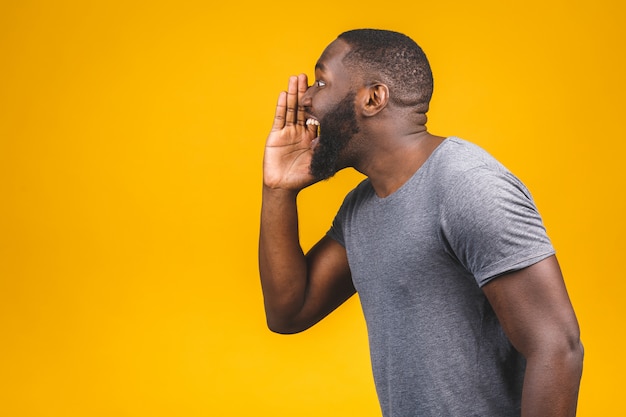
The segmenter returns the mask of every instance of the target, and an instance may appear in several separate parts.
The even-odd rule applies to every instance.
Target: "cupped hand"
[[[307,125],[305,111],[302,99],[308,88],[307,75],[290,76],[287,92],[281,92],[279,96],[272,128],[266,142],[263,169],[264,185],[272,189],[278,189],[298,191],[316,182],[315,178],[310,174],[310,166],[313,153],[312,144],[317,135],[317,125]]]

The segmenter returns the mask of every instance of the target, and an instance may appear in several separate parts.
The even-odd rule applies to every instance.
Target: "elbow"
[[[271,312],[266,309],[265,314],[267,327],[271,332],[281,334],[294,334],[302,332],[313,326],[315,322],[311,322],[303,318],[297,314],[289,314],[283,311],[281,312]]]
[[[580,332],[577,325],[571,326],[553,326],[555,325],[540,329],[527,337],[515,340],[516,349],[525,357],[527,361],[542,363],[546,366],[558,363],[572,368],[581,367],[584,359],[584,348],[580,336]]]
[[[576,339],[571,345],[569,350],[569,354],[571,355],[573,361],[577,366],[580,370],[580,374],[582,375],[582,370],[584,359],[584,347],[580,338],[576,338]]]
[[[578,386],[582,377],[584,357],[584,347],[579,337],[569,340],[563,344],[564,346],[556,352],[556,356],[554,358],[554,362],[561,365],[563,370],[568,374],[571,379],[572,383],[574,383]]]
[[[277,319],[268,315],[266,321],[267,327],[271,332],[283,335],[287,335],[299,333],[312,326],[300,323],[295,320]]]
[[[527,357],[528,360],[536,360],[545,364],[548,368],[557,369],[561,369],[571,377],[581,380],[584,357],[584,348],[582,343],[578,334],[573,334],[567,335],[561,334],[559,335],[554,335],[541,343],[541,347],[534,349],[532,354]]]
[[[302,331],[303,330],[299,330],[288,327],[280,326],[268,323],[267,327],[271,332],[282,335],[289,335],[298,333]]]
[[[580,338],[576,338],[576,340],[572,343],[571,347],[571,351],[575,353],[579,358],[581,362],[584,360],[584,347]]]
[[[298,306],[294,306],[287,303],[275,303],[271,304],[266,301],[265,306],[266,325],[271,332],[284,335],[295,334],[304,331],[314,324],[310,323],[302,312],[302,308]]]
[[[560,353],[564,355],[574,366],[579,367],[582,373],[582,366],[584,359],[584,347],[582,343],[578,329],[576,327],[576,331],[573,331],[561,337],[560,350],[559,348]]]

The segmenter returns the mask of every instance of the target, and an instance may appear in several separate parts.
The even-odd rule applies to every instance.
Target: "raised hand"
[[[317,125],[306,125],[306,118],[302,99],[308,88],[307,75],[302,75],[290,77],[287,92],[281,92],[279,96],[272,128],[266,142],[263,168],[264,172],[264,185],[272,189],[281,189],[293,191],[298,191],[312,184],[316,181],[309,171],[313,151],[311,145],[317,134]]]

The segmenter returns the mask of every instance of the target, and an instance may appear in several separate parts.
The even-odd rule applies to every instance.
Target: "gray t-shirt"
[[[499,275],[524,268],[552,255],[554,251],[532,199],[526,187],[503,166],[478,146],[452,136],[445,140],[414,175],[396,192],[385,198],[378,198],[368,179],[349,192],[328,234],[346,248],[353,281],[359,295],[367,324],[373,371],[380,404],[385,417],[429,416],[489,417],[519,416],[525,360],[509,342],[480,287]]]

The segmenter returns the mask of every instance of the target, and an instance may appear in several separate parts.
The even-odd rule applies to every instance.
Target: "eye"
[[[316,80],[314,84],[316,86],[319,88],[322,88],[326,86],[326,83],[325,82],[320,80]]]

